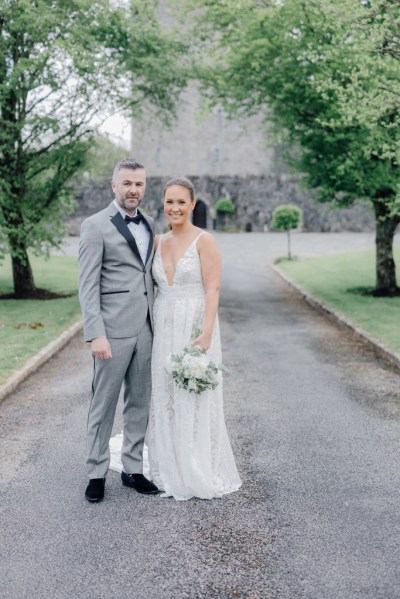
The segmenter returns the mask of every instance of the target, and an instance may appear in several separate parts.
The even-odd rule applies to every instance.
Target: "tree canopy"
[[[291,246],[290,231],[299,227],[302,217],[302,211],[299,207],[292,204],[281,204],[275,208],[272,215],[271,228],[280,231],[287,231],[288,249],[288,259],[292,259],[291,252]]]
[[[306,185],[315,190],[320,201],[347,207],[357,198],[371,201],[375,209],[377,232],[377,271],[376,294],[398,294],[392,250],[393,236],[400,219],[399,185],[400,97],[400,9],[398,2],[387,0],[370,1],[366,0],[274,0],[230,0],[215,4],[204,0],[196,3],[197,28],[204,33],[197,37],[197,72],[208,102],[221,103],[232,117],[261,111],[270,125],[270,129],[288,148],[287,159],[303,175]]]
[[[139,118],[144,107],[167,119],[173,115],[175,99],[184,81],[176,65],[181,46],[162,31],[152,2],[144,0],[121,4],[105,0],[1,0],[0,9],[0,249],[11,254],[16,295],[20,296],[35,295],[35,288],[27,250],[41,251],[58,242],[62,233],[61,215],[71,206],[66,183],[84,162],[93,131],[102,120],[118,109]]]

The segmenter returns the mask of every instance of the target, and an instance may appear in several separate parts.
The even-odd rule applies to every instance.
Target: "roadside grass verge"
[[[390,298],[376,298],[366,295],[362,295],[362,290],[375,287],[375,253],[372,249],[290,261],[286,260],[279,261],[278,267],[289,278],[298,284],[315,297],[339,311],[356,323],[360,327],[396,351],[400,353],[400,297]],[[395,262],[400,270],[400,246],[395,245]]]
[[[32,257],[31,262],[36,286],[56,292],[71,294],[71,296],[48,300],[0,300],[0,384],[4,383],[13,372],[20,369],[27,360],[45,346],[76,321],[80,315],[77,287],[78,269],[77,257],[57,257],[46,259],[42,257]],[[0,266],[0,295],[13,292],[11,262],[8,258]]]

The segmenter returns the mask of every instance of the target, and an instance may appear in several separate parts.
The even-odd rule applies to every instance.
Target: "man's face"
[[[144,196],[146,183],[146,174],[144,169],[135,169],[121,168],[118,173],[116,180],[112,180],[112,188],[114,192],[117,203],[121,207],[129,214],[134,215]]]

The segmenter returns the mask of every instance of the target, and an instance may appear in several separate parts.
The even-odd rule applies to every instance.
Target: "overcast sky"
[[[118,115],[114,115],[106,120],[100,127],[100,131],[109,135],[113,141],[129,149],[131,140],[131,128],[129,120],[122,116]]]

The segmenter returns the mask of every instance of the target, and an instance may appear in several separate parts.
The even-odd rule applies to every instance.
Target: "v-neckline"
[[[168,278],[168,277],[164,264],[162,257],[162,252],[161,248],[162,244],[162,240],[163,236],[160,236],[159,245],[159,251],[160,259],[163,271],[168,287],[172,287],[175,283],[175,279],[180,261],[181,261],[189,250],[192,245],[196,242],[203,233],[202,231],[191,243],[190,243],[177,261],[175,266],[175,270],[174,275],[172,279],[172,283],[170,285]]]

